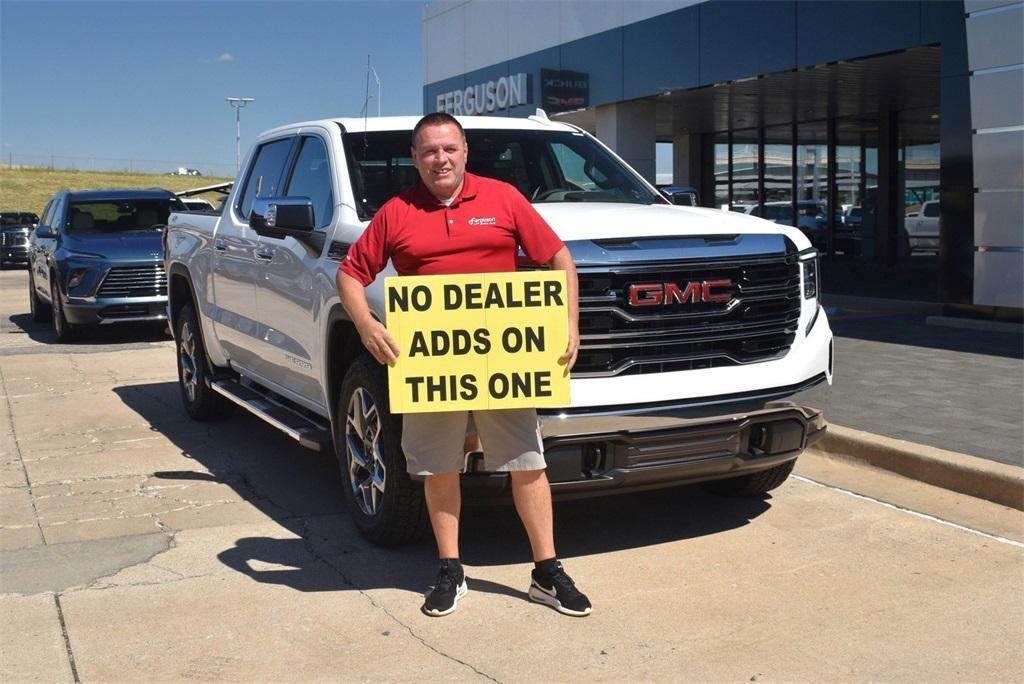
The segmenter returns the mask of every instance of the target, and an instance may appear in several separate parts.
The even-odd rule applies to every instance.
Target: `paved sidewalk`
[[[966,330],[926,324],[927,312],[886,312],[861,301],[851,305],[838,298],[839,306],[826,306],[835,336],[835,382],[831,388],[818,387],[802,395],[804,400],[825,410],[829,423],[1024,467],[1024,428],[1022,422],[1024,395],[1024,337],[1015,333]]]

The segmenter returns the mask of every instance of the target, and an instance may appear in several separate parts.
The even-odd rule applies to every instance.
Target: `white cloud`
[[[201,63],[208,64],[230,62],[234,61],[234,57],[232,53],[228,52],[225,52],[214,58],[202,58],[199,60]]]

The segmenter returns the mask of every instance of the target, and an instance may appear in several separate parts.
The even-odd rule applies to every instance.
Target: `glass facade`
[[[896,126],[887,132],[885,141],[880,140],[881,115],[866,115],[713,133],[713,206],[751,214],[782,225],[797,227],[825,257],[825,290],[885,297],[891,291],[904,298],[936,300],[940,157],[938,113],[932,108],[890,114]],[[891,145],[892,170],[883,178],[880,172],[882,142]],[[886,282],[899,284],[896,288],[882,286]]]

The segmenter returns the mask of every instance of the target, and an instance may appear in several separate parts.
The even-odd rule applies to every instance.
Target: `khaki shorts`
[[[546,468],[539,422],[535,409],[503,409],[472,412],[472,420],[480,437],[484,454],[484,466],[487,471],[496,472],[540,470]],[[403,418],[402,447],[406,457],[409,475],[427,475],[463,471],[465,464],[464,443],[471,415],[466,411],[406,414]]]

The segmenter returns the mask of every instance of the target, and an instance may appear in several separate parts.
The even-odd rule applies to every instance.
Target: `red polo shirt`
[[[466,172],[461,192],[450,206],[443,205],[421,182],[406,192],[390,199],[377,213],[366,230],[350,248],[340,269],[366,286],[371,283],[390,258],[400,275],[419,275],[506,272],[516,271],[517,247],[521,246],[526,255],[537,264],[547,263],[564,245],[550,227],[516,188],[504,182],[474,175]]]

